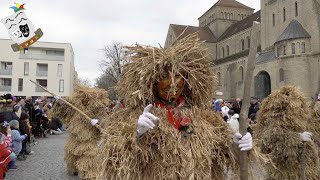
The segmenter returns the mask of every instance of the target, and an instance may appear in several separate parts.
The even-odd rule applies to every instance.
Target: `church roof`
[[[283,32],[278,38],[276,41],[276,43],[281,41],[293,39],[302,38],[308,38],[312,37],[310,35],[297,20],[292,20],[290,23]]]
[[[171,27],[174,33],[177,38],[177,40],[181,39],[181,38],[185,37],[190,34],[194,33],[198,33],[199,37],[201,41],[204,41],[208,43],[212,43],[216,42],[216,39],[214,35],[210,30],[208,27],[203,27],[189,26],[173,24],[170,24]]]
[[[220,41],[229,37],[239,32],[251,27],[253,25],[253,21],[257,21],[260,22],[260,11],[257,11],[257,12],[246,18],[242,20],[237,22],[232,25],[219,37],[218,41]]]
[[[247,9],[254,10],[254,9],[243,4],[235,0],[218,0],[218,2],[217,2],[208,10],[203,14],[200,18],[205,14],[215,7],[217,6],[228,7],[239,8],[243,9]]]
[[[259,64],[274,60],[275,58],[276,60],[276,56],[275,51],[273,48],[272,50],[265,52],[261,53],[256,59],[256,64]]]

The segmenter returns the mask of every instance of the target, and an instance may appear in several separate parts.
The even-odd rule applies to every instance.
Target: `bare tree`
[[[96,87],[106,89],[109,93],[109,98],[113,100],[117,99],[117,97],[116,92],[115,92],[113,87],[115,86],[118,81],[121,74],[122,73],[123,65],[127,63],[127,61],[125,57],[125,51],[123,46],[122,43],[118,42],[114,42],[110,45],[107,45],[102,49],[104,53],[104,58],[100,63],[100,67],[103,72],[101,76],[96,79]]]
[[[76,82],[77,83],[84,86],[91,87],[92,87],[91,84],[90,80],[87,78],[78,78]]]
[[[126,63],[125,54],[124,49],[122,43],[118,42],[114,42],[110,45],[105,46],[103,49],[102,49],[104,53],[104,59],[101,61],[100,66],[100,67],[104,73],[105,74],[106,74],[109,79],[115,83],[117,83],[122,72],[123,65]]]

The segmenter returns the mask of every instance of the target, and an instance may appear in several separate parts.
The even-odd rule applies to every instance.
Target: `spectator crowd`
[[[211,103],[211,108],[216,112],[220,112],[223,118],[230,126],[234,131],[238,132],[239,130],[239,117],[242,105],[242,100],[238,98],[234,98],[230,100],[214,99]],[[250,100],[250,106],[248,111],[248,115],[247,119],[248,125],[247,131],[253,134],[253,129],[252,131],[251,125],[257,123],[256,118],[260,107],[260,103],[257,97],[251,97]]]
[[[0,180],[4,178],[7,171],[19,169],[16,164],[16,160],[23,161],[29,157],[27,156],[35,153],[31,149],[31,144],[36,144],[38,138],[46,138],[50,134],[62,134],[63,126],[59,118],[54,117],[50,118],[50,110],[55,102],[55,98],[39,97],[36,99],[12,96],[11,94],[6,94],[0,97],[0,131],[1,135],[0,152]]]

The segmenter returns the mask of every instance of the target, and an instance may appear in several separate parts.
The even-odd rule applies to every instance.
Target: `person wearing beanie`
[[[19,121],[17,120],[13,120],[9,123],[11,128],[12,144],[12,148],[13,152],[17,155],[19,154],[22,149],[22,141],[26,139],[28,135],[27,134],[21,135],[19,131]],[[20,156],[20,157],[18,156],[18,160],[26,160]]]
[[[6,94],[1,97],[1,101],[0,101],[2,108],[0,108],[0,123],[4,123],[4,121],[9,122],[14,119],[19,119],[21,114],[21,107],[17,108],[16,112],[13,112],[14,100],[13,96],[10,94]]]

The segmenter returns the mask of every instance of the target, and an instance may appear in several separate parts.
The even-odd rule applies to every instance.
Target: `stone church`
[[[194,26],[170,24],[165,44],[165,46],[168,46],[178,39],[182,38],[191,33],[197,33],[210,53],[218,79],[215,97],[226,99],[239,97],[243,96],[244,81],[250,45],[250,37],[253,21],[259,21],[258,53],[255,63],[254,77],[251,89],[251,95],[262,99],[270,94],[274,90],[279,89],[281,86],[290,84],[298,86],[306,93],[307,97],[312,97],[318,88],[319,77],[318,73],[319,69],[320,51],[320,0],[261,0],[261,10],[257,11],[241,3],[241,0],[219,0],[198,18],[199,26]]]

